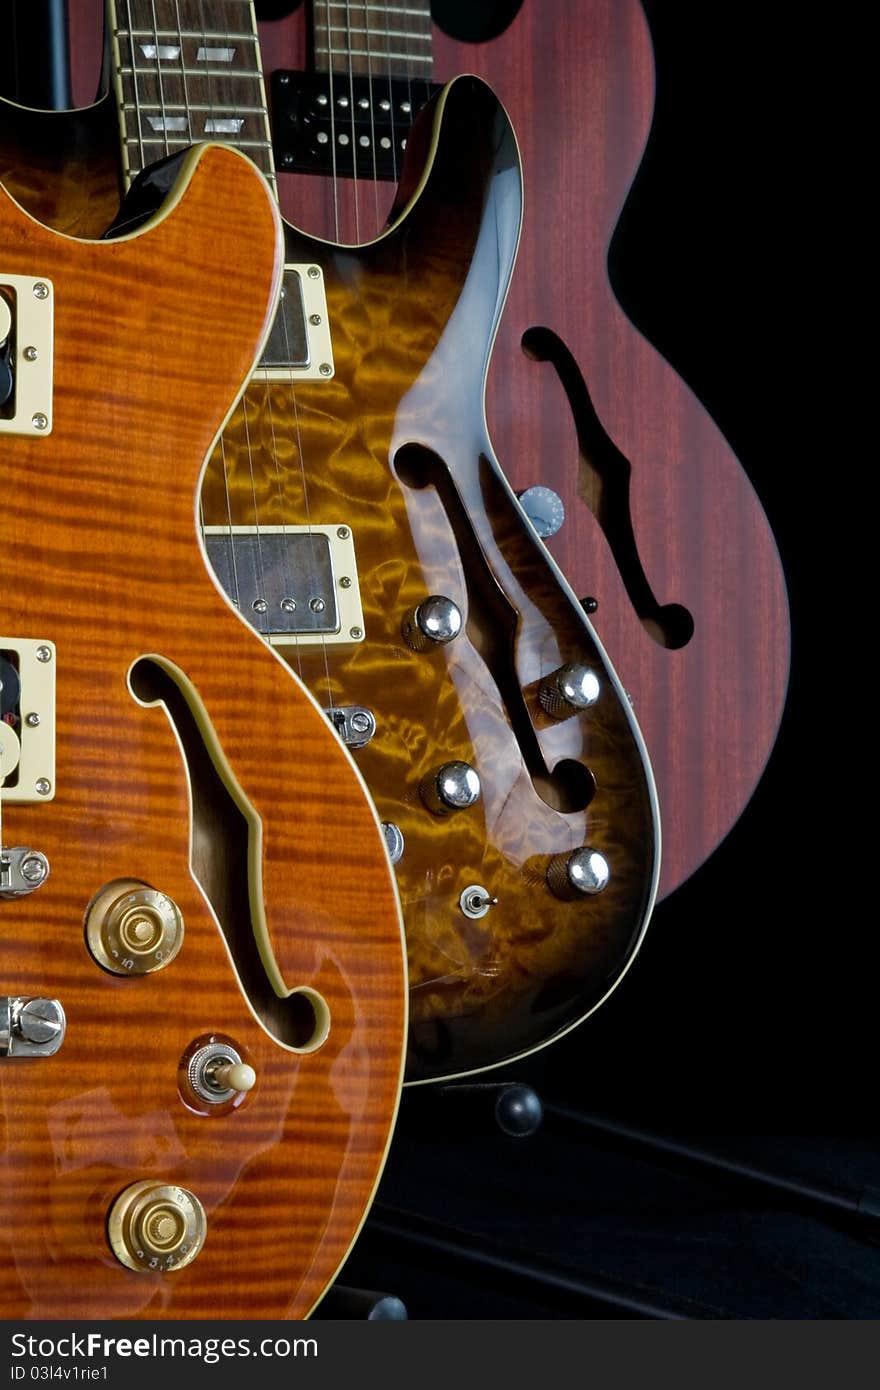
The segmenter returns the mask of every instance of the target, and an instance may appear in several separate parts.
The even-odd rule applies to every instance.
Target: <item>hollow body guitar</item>
[[[270,325],[280,281],[278,217],[262,179],[237,151],[213,148],[187,154],[172,192],[146,226],[105,242],[74,241],[40,226],[0,187],[0,335],[3,365],[0,452],[6,495],[0,519],[2,856],[0,962],[0,1316],[5,1318],[185,1318],[305,1316],[334,1276],[362,1221],[382,1165],[399,1092],[407,1002],[398,903],[375,814],[349,759],[306,691],[232,610],[209,574],[194,516],[199,473]]]
[[[331,327],[334,375],[325,380],[253,379],[203,478],[202,515],[215,546],[226,544],[226,582],[251,620],[281,649],[331,716],[375,722],[355,754],[395,850],[407,938],[411,1020],[407,1080],[462,1074],[520,1055],[567,1029],[597,1006],[627,969],[644,934],[656,887],[659,841],[655,795],[645,750],[624,694],[589,624],[521,512],[492,453],[483,412],[484,379],[518,241],[522,180],[511,126],[490,89],[474,78],[451,83],[413,134],[411,167],[418,186],[403,184],[391,229],[367,247],[334,247],[286,227],[286,262],[321,271]],[[338,642],[306,630],[332,590],[317,568],[298,576],[284,549],[270,562],[270,544],[304,523],[307,531],[352,531],[363,614]],[[572,891],[569,860],[591,854],[608,883],[595,892]],[[586,681],[586,709],[557,698],[556,673],[573,668]],[[256,600],[228,559],[245,535],[253,548]],[[293,633],[281,633],[285,593],[294,597]],[[335,569],[336,587],[351,579],[350,570]]]
[[[776,737],[787,688],[790,638],[786,586],[774,537],[750,480],[705,408],[621,310],[608,278],[608,248],[649,135],[655,86],[652,42],[640,0],[508,0],[484,9],[508,20],[485,42],[458,39],[442,29],[447,14],[474,28],[474,7],[419,1],[336,5],[314,0],[280,20],[259,25],[264,65],[270,79],[281,210],[309,232],[339,241],[367,241],[385,221],[410,117],[433,87],[461,73],[477,74],[490,84],[512,119],[523,163],[526,196],[521,245],[488,375],[486,407],[489,430],[506,475],[518,491],[545,484],[562,499],[565,521],[546,543],[580,598],[590,599],[591,620],[633,702],[651,757],[663,816],[663,859],[658,895],[662,899],[692,874],[726,835],[753,793]],[[532,505],[544,524],[558,522],[541,496]]]

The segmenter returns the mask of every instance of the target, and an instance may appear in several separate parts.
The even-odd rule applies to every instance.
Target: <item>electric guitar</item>
[[[414,136],[390,231],[363,249],[327,244],[287,226],[282,309],[249,390],[226,427],[203,480],[200,513],[208,555],[234,604],[305,680],[359,763],[382,820],[403,903],[410,977],[409,1081],[463,1074],[520,1056],[570,1028],[599,1005],[627,970],[644,936],[656,887],[659,839],[656,799],[646,754],[627,699],[581,608],[518,506],[495,459],[482,416],[484,381],[515,254],[521,218],[521,178],[513,132],[496,99],[480,81],[462,80],[443,93]],[[201,6],[198,30],[182,28],[176,5],[131,0],[110,9],[111,57],[126,180],[159,155],[201,136],[237,144],[271,177],[274,173],[256,31],[245,7]]]
[[[0,1318],[213,1318],[304,1317],[334,1277],[360,1226],[381,1170],[398,1099],[406,1021],[405,970],[397,898],[375,814],[349,758],[309,695],[232,609],[209,573],[195,517],[200,470],[264,343],[281,288],[280,229],[275,206],[254,166],[233,149],[208,147],[149,173],[123,208],[112,240],[79,241],[41,226],[0,186],[0,460],[5,491],[0,528]],[[0,144],[8,148],[8,124],[27,125],[27,114],[0,105]]]
[[[636,0],[526,0],[457,9],[458,39],[433,24],[430,0],[311,1],[287,19],[260,24],[265,66],[270,78],[281,208],[307,231],[339,241],[368,242],[384,226],[414,115],[441,82],[465,71],[489,81],[511,116],[523,162],[526,192],[521,245],[488,376],[487,415],[490,433],[509,478],[587,610],[634,704],[656,776],[664,828],[661,899],[693,873],[725,836],[747,803],[766,764],[780,721],[789,671],[788,601],[776,544],[752,484],[706,411],[622,312],[608,281],[607,250],[648,136],[654,95],[653,51],[644,13]],[[495,27],[481,43],[466,40],[473,35],[488,14]],[[436,2],[432,10],[442,25],[448,7]]]

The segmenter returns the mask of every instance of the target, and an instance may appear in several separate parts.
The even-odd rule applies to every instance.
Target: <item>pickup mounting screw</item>
[[[353,640],[360,640],[363,636],[363,631],[360,627],[356,626],[350,629],[350,635]]]
[[[38,357],[38,351],[36,347],[29,345],[24,348],[23,352],[23,356],[26,361],[31,362],[36,361]]]
[[[321,315],[317,313],[309,314],[309,323],[314,326],[320,325],[322,321]]]
[[[45,796],[51,792],[52,788],[51,782],[48,778],[42,777],[35,781],[35,789],[38,794]]]
[[[42,300],[46,299],[49,294],[49,290],[48,285],[43,282],[36,282],[33,287],[33,294],[37,299]]]
[[[48,418],[43,412],[37,412],[32,417],[32,424],[35,429],[41,431],[46,429],[48,425]]]
[[[348,539],[350,532],[348,527],[344,526],[337,527],[337,535],[339,539]]]
[[[36,727],[40,725],[40,717],[38,713],[33,712],[26,714],[25,723],[28,727]]]
[[[342,576],[339,581],[340,587],[344,589],[349,589],[352,582],[350,576]]]
[[[41,645],[36,648],[36,659],[42,663],[46,663],[50,661],[52,655],[51,648],[45,645]]]
[[[324,362],[319,365],[319,373],[325,377],[329,377],[332,373],[332,368],[331,364]]]
[[[308,277],[314,279],[320,278],[320,269],[316,266],[309,266],[307,273]]]

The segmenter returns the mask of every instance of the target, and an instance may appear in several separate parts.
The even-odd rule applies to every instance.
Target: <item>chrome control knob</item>
[[[444,645],[452,640],[459,634],[462,624],[462,616],[458,605],[450,598],[440,595],[432,595],[421,602],[406,618],[403,625],[403,637],[414,651],[421,651],[433,645]]]
[[[583,662],[573,662],[560,667],[542,680],[538,692],[539,701],[543,709],[555,719],[565,719],[593,705],[599,697],[600,687],[598,678],[594,671]]]
[[[175,903],[166,895],[137,880],[118,880],[105,886],[91,903],[86,917],[86,937],[89,950],[100,965],[116,974],[134,976],[143,975],[167,966],[179,952],[184,936],[183,918]]]
[[[453,761],[443,765],[423,779],[420,785],[420,794],[425,805],[434,815],[445,815],[452,811],[467,809],[479,800],[481,793],[481,783],[478,773],[471,765],[463,761]]]
[[[127,1267],[138,1272],[168,1272],[180,1269],[192,1262],[203,1247],[207,1229],[204,1206],[192,1192],[174,1184],[145,1179],[131,1185],[117,1197],[109,1213],[108,1234],[114,1254]]]
[[[546,877],[549,888],[560,899],[573,900],[583,895],[588,896],[600,893],[608,884],[610,877],[609,863],[602,853],[589,847],[582,847],[570,853],[555,855],[548,866]]]

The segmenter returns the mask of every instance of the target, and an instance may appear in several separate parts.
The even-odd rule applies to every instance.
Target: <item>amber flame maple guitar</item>
[[[0,187],[0,461],[5,491],[0,523],[0,808],[0,1316],[9,1319],[304,1317],[330,1282],[358,1230],[380,1172],[398,1099],[406,1015],[402,938],[396,895],[375,815],[349,758],[306,691],[232,610],[207,569],[195,517],[199,472],[264,340],[277,299],[280,271],[278,217],[261,177],[237,151],[213,148],[187,154],[171,194],[143,228],[125,208],[117,240],[80,242],[40,226]]]

